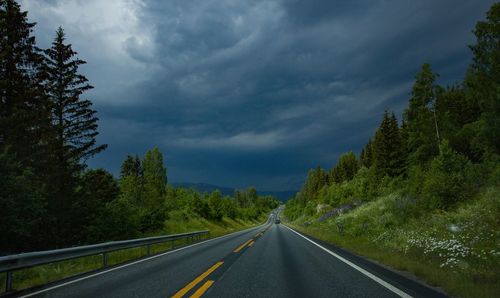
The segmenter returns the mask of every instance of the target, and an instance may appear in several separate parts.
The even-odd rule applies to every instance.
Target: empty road
[[[374,264],[352,256],[326,244],[309,239],[281,224],[275,224],[271,217],[265,225],[207,241],[149,258],[39,289],[34,292],[20,293],[26,297],[198,297],[202,295],[206,297],[434,297],[440,297],[439,293]]]

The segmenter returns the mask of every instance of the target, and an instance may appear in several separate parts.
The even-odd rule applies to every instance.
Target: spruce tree
[[[400,133],[396,118],[393,112],[390,117],[388,111],[385,111],[382,122],[375,135],[373,146],[374,159],[373,162],[377,173],[380,177],[387,176],[395,177],[401,174],[403,166],[401,151],[402,146]]]
[[[63,29],[59,27],[51,48],[45,50],[44,69],[44,86],[48,98],[51,115],[52,138],[49,146],[52,150],[53,160],[52,170],[48,175],[51,181],[48,188],[51,197],[48,206],[53,221],[53,237],[60,246],[68,245],[71,240],[72,230],[81,228],[75,216],[78,212],[78,207],[85,198],[77,196],[76,192],[82,170],[86,167],[85,162],[90,157],[105,149],[107,145],[96,145],[97,127],[97,120],[96,113],[92,108],[92,101],[80,97],[84,92],[92,88],[88,83],[87,78],[78,72],[78,67],[86,62],[75,57],[77,53],[73,51],[71,45],[65,43],[65,35]]]
[[[0,149],[8,147],[18,160],[25,166],[32,168],[38,173],[45,169],[46,140],[50,125],[46,99],[40,81],[41,67],[43,58],[36,46],[35,37],[31,35],[35,24],[28,22],[27,12],[22,12],[19,5],[13,0],[0,0],[0,129]]]
[[[365,146],[362,150],[360,156],[360,166],[363,167],[370,168],[372,164],[373,154],[372,141],[371,137]]]
[[[105,149],[107,145],[96,145],[96,138],[98,134],[96,111],[92,109],[92,104],[90,100],[81,98],[83,93],[93,88],[88,82],[87,78],[78,72],[78,68],[87,62],[75,57],[77,53],[72,50],[71,44],[65,44],[65,34],[61,26],[57,31],[51,48],[45,50],[46,76],[46,88],[51,104],[52,122],[56,135],[55,153],[61,166],[74,167],[79,170],[83,168],[86,160]]]

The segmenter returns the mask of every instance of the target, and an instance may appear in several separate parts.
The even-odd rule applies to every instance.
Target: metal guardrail
[[[0,257],[0,273],[6,272],[6,279],[5,292],[10,292],[12,289],[12,275],[13,271],[66,260],[74,259],[82,257],[101,254],[103,267],[108,266],[108,253],[115,251],[137,247],[146,246],[148,257],[151,252],[151,245],[171,241],[174,248],[175,240],[182,239],[187,239],[191,242],[201,239],[203,235],[208,235],[209,230],[170,235],[151,237],[136,239],[119,241],[115,241],[98,244],[52,250],[26,253]]]

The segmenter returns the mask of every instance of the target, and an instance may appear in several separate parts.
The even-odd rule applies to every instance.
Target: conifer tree
[[[106,145],[96,145],[97,127],[97,120],[96,113],[92,108],[92,101],[80,98],[84,92],[92,88],[88,83],[87,78],[78,72],[78,67],[86,62],[75,57],[77,53],[73,51],[71,45],[65,43],[65,35],[63,29],[59,27],[51,48],[45,50],[44,69],[44,77],[45,91],[48,98],[51,115],[52,138],[50,140],[49,145],[52,150],[53,160],[52,171],[46,176],[50,177],[51,182],[48,186],[50,197],[48,208],[55,222],[51,225],[54,229],[54,238],[58,238],[60,246],[67,245],[71,238],[72,229],[79,228],[75,215],[78,211],[76,206],[81,205],[78,201],[85,198],[78,197],[75,192],[79,183],[79,175],[85,167],[86,159],[105,149]]]
[[[371,137],[368,142],[362,150],[360,156],[360,166],[363,167],[370,168],[372,164],[373,154],[372,141]]]
[[[77,53],[73,50],[71,44],[65,44],[65,32],[60,26],[50,49],[45,50],[46,76],[46,89],[50,100],[52,115],[52,122],[56,136],[55,153],[61,167],[74,167],[76,171],[82,169],[86,160],[105,149],[108,145],[96,145],[97,129],[97,122],[96,111],[92,109],[92,104],[90,100],[81,98],[83,93],[93,88],[88,82],[87,78],[78,72],[78,67],[86,62],[75,57]]]
[[[393,177],[398,176],[402,171],[403,166],[401,158],[401,150],[402,146],[400,133],[396,118],[393,112],[390,117],[388,111],[385,111],[381,124],[376,133],[373,145],[374,155],[374,161],[373,161],[377,174],[382,177],[387,175]]]
[[[36,46],[35,37],[31,34],[36,23],[28,23],[27,12],[22,12],[19,5],[13,0],[0,0],[0,129],[0,149],[9,147],[18,160],[25,166],[32,168],[36,171],[44,170],[47,151],[42,140],[47,137],[50,125],[46,99],[40,81],[40,70],[43,58]]]

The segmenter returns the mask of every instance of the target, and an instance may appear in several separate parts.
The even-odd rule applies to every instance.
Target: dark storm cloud
[[[186,1],[132,0],[48,1],[43,5],[26,0],[23,6],[37,10],[32,14],[39,25],[39,37],[50,36],[57,19],[68,30],[71,41],[89,63],[84,70],[96,87],[89,96],[94,98],[100,117],[101,141],[109,143],[109,149],[92,161],[92,166],[102,166],[115,171],[126,153],[143,153],[156,144],[165,153],[170,179],[174,181],[208,182],[223,185],[242,187],[249,185],[276,190],[299,187],[307,169],[317,165],[331,167],[341,152],[351,150],[358,152],[372,134],[386,108],[401,112],[406,105],[414,76],[423,62],[429,62],[440,75],[440,83],[449,84],[460,81],[471,58],[467,45],[474,41],[472,30],[476,21],[481,20],[493,1],[321,1],[254,1],[212,0]],[[64,16],[66,11],[75,7],[87,10],[71,12],[71,18]]]

